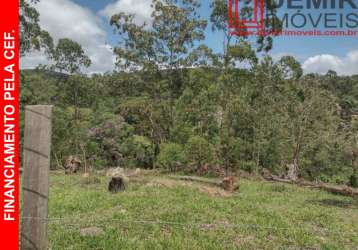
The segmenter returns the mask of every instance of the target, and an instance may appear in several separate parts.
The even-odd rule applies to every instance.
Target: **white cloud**
[[[47,30],[54,39],[56,41],[61,38],[69,38],[81,44],[86,53],[92,59],[92,64],[88,71],[89,73],[111,71],[114,67],[114,62],[115,58],[109,45],[106,44],[106,32],[102,26],[100,18],[87,9],[69,0],[44,0],[35,5],[40,14],[40,25],[43,29]],[[45,64],[46,60],[44,56],[38,52],[34,52],[21,59],[21,68],[34,68],[40,63]]]
[[[310,57],[304,61],[302,67],[305,73],[314,73],[325,74],[328,70],[332,70],[336,71],[340,75],[349,75],[358,74],[358,50],[354,50],[347,53],[347,55],[343,57],[339,57],[334,55],[328,54],[317,55]]]
[[[135,22],[138,24],[143,24],[144,22],[149,23],[151,22],[152,7],[151,6],[152,0],[117,0],[116,2],[108,4],[103,10],[99,11],[99,14],[109,19],[115,14],[122,12],[129,14],[135,14]]]
[[[42,64],[42,65],[46,65],[48,64],[48,60],[44,55],[42,52],[36,51],[35,51],[25,57],[20,59],[20,68],[23,69],[29,69],[34,68],[39,65]]]

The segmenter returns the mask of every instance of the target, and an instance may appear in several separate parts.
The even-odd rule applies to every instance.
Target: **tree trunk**
[[[299,168],[298,164],[298,160],[296,157],[293,159],[293,163],[288,165],[288,167],[287,178],[293,181],[296,181],[298,178],[298,172]]]
[[[295,181],[298,180],[299,164],[299,158],[301,147],[301,140],[303,133],[303,129],[300,128],[299,134],[298,136],[293,158],[292,162],[293,163],[288,165],[288,171],[287,175],[288,179]]]

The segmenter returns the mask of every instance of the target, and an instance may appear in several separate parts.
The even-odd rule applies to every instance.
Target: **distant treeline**
[[[346,77],[338,76],[332,71],[323,76],[313,75],[295,77],[292,70],[288,76],[287,67],[282,67],[287,58],[275,63],[268,56],[260,64],[249,70],[235,69],[215,69],[207,67],[200,67],[193,69],[177,69],[171,86],[165,71],[155,77],[144,72],[86,76],[71,76],[43,70],[27,70],[21,72],[21,106],[36,104],[55,104],[53,127],[52,167],[57,168],[64,163],[70,155],[76,155],[83,161],[95,168],[104,168],[114,166],[152,168],[162,168],[174,171],[197,172],[207,174],[217,174],[221,171],[229,171],[242,170],[256,173],[265,168],[276,174],[286,174],[289,166],[297,167],[299,176],[313,180],[334,181],[340,183],[348,183],[356,171],[356,159],[358,152],[358,76]]]
[[[312,180],[332,181],[357,185],[358,129],[358,76],[342,77],[330,70],[325,76],[304,75],[300,63],[289,55],[275,61],[266,54],[273,48],[274,35],[252,37],[240,36],[231,32],[228,26],[228,8],[226,0],[211,0],[211,15],[204,17],[200,15],[200,0],[152,0],[151,21],[143,23],[138,22],[135,15],[121,12],[113,15],[108,21],[114,30],[119,43],[112,49],[116,59],[116,73],[87,76],[82,73],[91,66],[91,59],[81,45],[67,37],[54,41],[49,33],[41,28],[39,22],[41,17],[33,4],[39,1],[20,0],[20,45],[22,58],[34,51],[43,51],[48,58],[48,64],[37,70],[21,72],[21,107],[33,104],[51,104],[55,106],[53,128],[52,168],[60,168],[71,155],[92,168],[104,168],[112,166],[155,168],[204,174],[225,174],[239,169],[258,174],[263,169],[294,179],[300,177]],[[264,24],[268,34],[274,34],[282,30],[282,24],[277,16],[277,7],[267,1],[266,16]],[[224,37],[222,51],[215,52],[205,44],[205,36],[209,29]],[[249,20],[254,12],[253,8],[244,8],[241,15]]]

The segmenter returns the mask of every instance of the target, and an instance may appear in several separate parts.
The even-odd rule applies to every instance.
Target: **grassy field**
[[[337,196],[321,191],[287,185],[251,180],[241,180],[240,192],[229,194],[218,188],[200,184],[174,180],[164,175],[147,175],[133,180],[125,192],[114,194],[107,192],[108,177],[98,177],[98,182],[92,180],[88,184],[82,175],[70,176],[55,174],[50,177],[49,226],[50,249],[154,249],[303,249],[358,249],[358,201],[348,197]],[[94,226],[101,228],[104,232],[97,236],[81,236],[80,229]]]

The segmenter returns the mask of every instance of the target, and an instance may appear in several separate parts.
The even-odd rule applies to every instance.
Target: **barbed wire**
[[[240,228],[262,230],[288,231],[291,232],[300,232],[306,234],[311,234],[315,232],[315,230],[306,229],[301,225],[296,225],[296,227],[285,227],[265,226],[261,226],[256,224],[244,223],[210,223],[188,222],[180,222],[156,220],[128,220],[109,218],[87,218],[84,220],[78,219],[78,217],[51,217],[47,218],[37,217],[22,217],[21,220],[40,220],[52,224],[61,223],[61,225],[77,227],[81,227],[85,225],[94,224],[106,224],[110,223],[117,224],[126,224],[149,225],[158,225],[176,227],[198,228],[202,229],[211,228],[216,228],[227,229]],[[50,182],[50,186],[57,185],[75,186],[83,184],[78,180],[67,174],[64,179]],[[320,227],[319,230],[324,233],[349,236],[357,236],[358,232],[352,231],[334,230]],[[101,190],[105,189],[105,187],[95,187],[88,185],[83,186],[88,190],[86,191]]]

